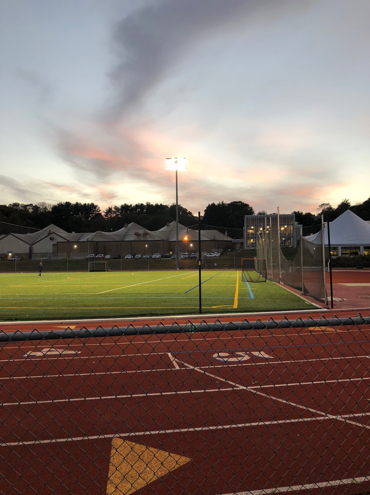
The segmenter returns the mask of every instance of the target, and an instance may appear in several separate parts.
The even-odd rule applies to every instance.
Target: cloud
[[[185,56],[198,49],[202,41],[214,35],[234,34],[236,30],[253,22],[265,24],[276,19],[285,14],[291,14],[308,8],[316,1],[308,0],[303,3],[292,0],[265,0],[261,2],[253,0],[234,0],[230,2],[223,0],[206,0],[191,2],[187,0],[165,0],[147,6],[130,14],[118,23],[114,32],[114,40],[118,62],[110,75],[118,90],[117,99],[107,113],[113,121],[123,114],[129,114],[161,80],[174,74]]]
[[[1,187],[0,185],[1,196],[4,198],[11,197],[22,198],[22,202],[29,202],[31,203],[34,199],[34,194],[32,190],[27,185],[24,180],[19,181],[8,176],[0,175],[0,181]]]
[[[37,103],[42,104],[49,103],[53,95],[55,88],[51,84],[47,82],[43,79],[35,72],[31,70],[22,68],[16,68],[16,76],[28,86],[32,91],[36,95]]]

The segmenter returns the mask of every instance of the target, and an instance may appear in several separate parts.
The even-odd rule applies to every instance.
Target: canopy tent
[[[370,225],[355,214],[351,210],[347,210],[332,222],[330,222],[330,240],[331,246],[344,247],[357,247],[370,246]],[[322,243],[321,236],[321,232],[305,237],[306,240],[317,245]],[[328,246],[328,233],[327,224],[324,227],[324,242],[325,246]]]

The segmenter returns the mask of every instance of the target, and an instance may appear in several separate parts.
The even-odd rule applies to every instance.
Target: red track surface
[[[190,462],[141,490],[141,494],[178,494],[182,493],[203,494],[261,494],[263,488],[306,493],[312,483],[319,484],[324,494],[363,493],[370,490],[370,482],[355,483],[370,475],[369,408],[370,328],[351,326],[336,330],[328,328],[194,333],[64,341],[9,343],[2,347],[0,373],[1,387],[0,428],[3,441],[0,448],[2,458],[0,490],[2,494],[106,494],[112,437],[117,437],[191,458]],[[0,325],[4,331],[60,328],[68,324],[55,322],[46,324]],[[357,308],[343,311],[318,311],[312,318],[339,316],[357,316]],[[128,320],[109,322],[105,320],[101,326],[127,326]],[[51,346],[62,354],[46,355],[37,353]],[[268,319],[271,315],[244,315],[250,321]],[[219,321],[241,321],[243,316],[220,316]],[[309,317],[307,313],[286,315],[291,319]],[[95,328],[99,322],[85,322],[86,327]],[[131,320],[135,326],[143,325],[145,320]],[[364,309],[361,316],[370,316],[370,309]],[[161,320],[146,320],[152,327]],[[84,324],[75,322],[72,326],[79,328]],[[274,314],[276,322],[284,315]],[[177,318],[179,324],[190,318]],[[205,318],[191,318],[194,323]]]
[[[161,480],[148,485],[141,493],[182,493],[182,486],[188,486],[187,493],[202,494],[213,485],[211,493],[236,493],[291,485],[317,483],[370,476],[367,460],[370,456],[368,404],[369,393],[368,356],[370,350],[369,329],[360,331],[355,327],[338,331],[315,329],[217,333],[111,339],[102,346],[98,340],[75,341],[67,348],[77,353],[66,358],[62,355],[45,358],[32,354],[36,349],[33,343],[5,347],[12,360],[2,359],[1,377],[3,384],[1,416],[2,437],[7,439],[0,451],[6,461],[1,493],[76,493],[102,494],[106,490],[111,441],[115,436],[191,458],[191,462],[167,477],[165,490]],[[351,485],[346,493],[361,493],[358,486]],[[322,493],[345,493],[336,486]],[[263,350],[270,358],[251,354]],[[36,347],[41,350],[47,344],[43,342]]]

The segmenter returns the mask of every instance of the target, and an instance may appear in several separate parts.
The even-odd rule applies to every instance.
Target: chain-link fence
[[[52,331],[0,332],[1,356],[1,471],[0,494],[20,494],[248,494],[257,495],[277,493],[363,494],[370,492],[369,439],[370,394],[369,353],[370,315],[353,318],[309,319],[228,323],[193,323],[120,328],[57,328]]]
[[[266,259],[268,278],[278,283],[283,283],[290,287],[300,290],[304,295],[308,295],[322,302],[327,302],[327,298],[325,280],[325,268],[324,251],[321,246],[307,241],[304,237],[300,236],[297,252],[292,260],[288,260],[285,256],[281,248],[279,222],[274,222],[268,230],[267,228],[257,236],[257,257]]]

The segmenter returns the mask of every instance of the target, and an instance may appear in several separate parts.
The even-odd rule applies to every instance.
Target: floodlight
[[[166,170],[174,170],[176,174],[175,173],[176,181],[176,269],[179,269],[179,257],[178,234],[179,216],[178,209],[178,171],[187,170],[187,159],[184,157],[175,157],[173,158],[166,158],[166,162],[165,167]]]
[[[166,167],[165,165],[166,170],[186,170],[187,168],[187,159],[184,157],[175,157],[173,158],[166,158]]]

